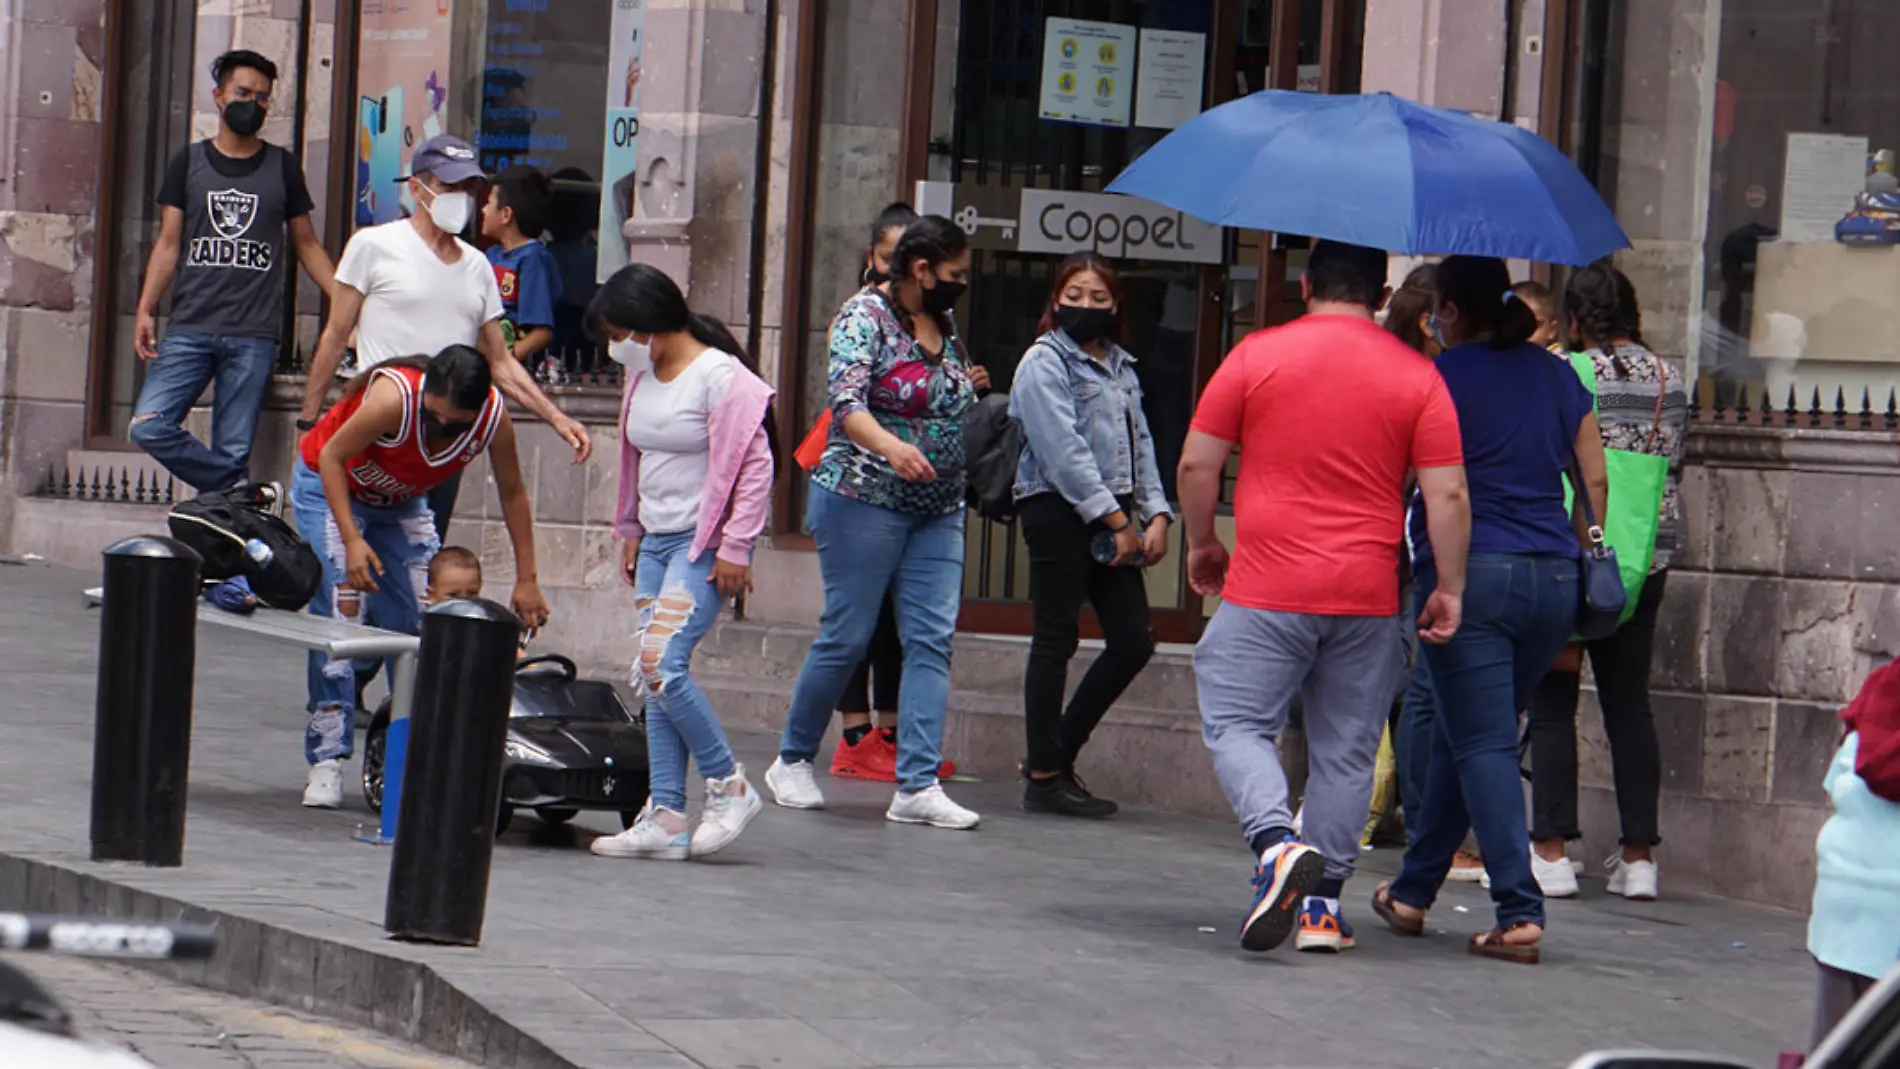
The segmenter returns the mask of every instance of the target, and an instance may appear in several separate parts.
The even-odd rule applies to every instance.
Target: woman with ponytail
[[[1631,615],[1612,636],[1584,644],[1592,668],[1608,740],[1621,825],[1621,849],[1607,860],[1610,892],[1639,900],[1655,899],[1659,882],[1652,848],[1660,842],[1658,816],[1661,771],[1659,744],[1650,704],[1649,679],[1657,619],[1680,526],[1679,477],[1684,459],[1689,413],[1683,378],[1642,343],[1636,292],[1626,276],[1605,263],[1573,273],[1563,300],[1567,331],[1594,371],[1597,415],[1605,448],[1664,457],[1668,460],[1651,568]],[[1553,670],[1536,689],[1529,707],[1534,869],[1569,895],[1577,894],[1577,883],[1565,853],[1565,842],[1582,837],[1577,807],[1577,715],[1581,662]]]
[[[891,254],[891,280],[868,287],[846,302],[831,327],[828,393],[833,417],[826,448],[813,473],[809,516],[826,592],[821,630],[799,675],[777,759],[765,776],[779,806],[813,810],[825,804],[812,767],[832,713],[872,639],[887,589],[894,603],[903,656],[903,686],[898,700],[897,791],[886,817],[895,822],[964,830],[978,824],[978,815],[952,802],[939,784],[942,736],[949,693],[950,648],[961,598],[964,551],[965,470],[961,418],[977,396],[971,368],[948,314],[967,287],[970,270],[968,239],[950,220],[928,215],[907,226]]]
[[[1586,538],[1583,506],[1565,516],[1564,473],[1580,469],[1582,487],[1600,517],[1608,494],[1602,443],[1589,393],[1575,374],[1532,341],[1539,318],[1515,292],[1502,260],[1456,255],[1440,263],[1430,332],[1444,350],[1436,362],[1458,412],[1472,512],[1468,562],[1462,597],[1462,624],[1448,644],[1422,646],[1436,702],[1432,749],[1417,821],[1399,877],[1375,891],[1374,910],[1400,934],[1418,935],[1468,830],[1475,830],[1497,912],[1493,929],[1470,938],[1469,950],[1482,957],[1536,963],[1545,917],[1543,895],[1532,873],[1518,760],[1518,713],[1573,631],[1580,602],[1580,545]],[[1418,597],[1423,601],[1439,588],[1436,558],[1423,502],[1417,502],[1411,523]]]
[[[734,841],[762,807],[707,698],[690,673],[691,655],[728,600],[751,587],[750,555],[768,514],[777,450],[772,433],[772,391],[728,330],[715,320],[691,312],[679,287],[664,273],[644,263],[622,268],[603,284],[589,307],[589,319],[608,342],[608,354],[628,372],[620,429],[622,462],[615,534],[622,541],[621,574],[635,592],[638,651],[631,682],[646,698],[651,797],[631,828],[618,835],[596,839],[591,850],[600,856],[677,860],[714,854]],[[689,753],[706,785],[699,827],[687,835],[686,780]]]

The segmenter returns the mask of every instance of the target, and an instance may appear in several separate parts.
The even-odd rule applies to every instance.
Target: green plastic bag
[[[1627,603],[1620,622],[1625,623],[1632,617],[1653,561],[1668,464],[1666,457],[1606,448],[1605,457],[1610,493],[1602,524],[1606,543],[1615,550],[1627,597]],[[1571,353],[1571,365],[1594,396],[1597,385],[1593,360],[1585,353]],[[1567,514],[1573,502],[1573,490],[1565,479],[1565,507]]]

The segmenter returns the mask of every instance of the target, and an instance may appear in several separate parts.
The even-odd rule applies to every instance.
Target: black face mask
[[[1057,325],[1077,344],[1084,346],[1106,337],[1112,332],[1114,313],[1112,308],[1059,305],[1055,308]]]
[[[248,137],[257,133],[261,128],[265,119],[265,109],[254,100],[243,99],[233,101],[225,106],[222,113],[223,121],[231,131],[241,137]]]
[[[890,281],[892,276],[888,272],[880,270],[873,266],[867,266],[862,274],[863,284],[868,285],[879,285]]]
[[[934,288],[921,290],[921,301],[925,311],[933,315],[940,315],[950,311],[965,293],[968,287],[966,283],[946,280],[939,278]]]
[[[427,436],[436,439],[451,439],[459,437],[469,431],[473,425],[472,421],[445,422],[425,408],[422,414],[423,428]]]

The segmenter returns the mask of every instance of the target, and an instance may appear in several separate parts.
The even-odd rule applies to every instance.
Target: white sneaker
[[[1533,849],[1530,854],[1534,878],[1545,898],[1560,898],[1577,897],[1581,892],[1576,878],[1581,868],[1580,863],[1570,859],[1554,862],[1544,860]],[[1490,890],[1492,885],[1488,869],[1480,875],[1478,882],[1483,889]]]
[[[1554,861],[1546,860],[1533,850],[1530,855],[1533,875],[1545,898],[1576,898],[1580,892],[1576,871],[1567,858]]]
[[[887,820],[898,823],[913,824],[926,824],[934,827],[953,830],[967,830],[975,828],[980,820],[978,814],[959,805],[950,799],[938,783],[915,792],[897,792],[887,812]]]
[[[788,764],[781,758],[774,761],[765,774],[766,785],[773,791],[775,803],[781,807],[797,809],[819,809],[825,806],[824,797],[816,782],[814,766],[808,760]]]
[[[699,825],[691,836],[690,854],[694,857],[703,857],[716,853],[732,843],[763,808],[763,803],[745,776],[743,766],[738,764],[726,779],[706,779],[704,803]]]
[[[1655,861],[1624,861],[1620,851],[1606,860],[1605,864],[1609,874],[1608,889],[1610,893],[1620,895],[1628,899],[1642,901],[1654,901],[1658,895],[1659,872]]]
[[[305,808],[339,809],[342,804],[342,763],[336,759],[327,759],[316,763],[309,768],[302,804]]]
[[[677,834],[669,832],[655,820],[655,810],[650,800],[630,828],[616,835],[597,837],[590,845],[590,852],[601,857],[632,859],[687,860],[690,851],[688,834],[683,830]]]

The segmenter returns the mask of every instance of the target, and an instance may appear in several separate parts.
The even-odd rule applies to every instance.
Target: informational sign
[[[1194,263],[1220,263],[1223,252],[1220,229],[1173,209],[1141,199],[1119,195],[1023,188],[1016,231],[1018,251],[1063,254],[1092,250],[1106,257]]]
[[[415,145],[441,132],[449,90],[451,43],[451,0],[362,0],[357,81],[360,93],[356,126],[355,221],[360,226],[392,221],[403,216],[405,191],[399,182]]]
[[[1134,125],[1146,128],[1173,129],[1185,124],[1202,111],[1206,47],[1205,34],[1143,29],[1140,36]]]
[[[1854,207],[1856,195],[1865,191],[1868,165],[1869,142],[1867,137],[1806,133],[1788,133],[1779,238],[1783,242],[1833,242],[1835,225]]]
[[[1317,93],[1321,91],[1321,67],[1317,64],[1304,64],[1297,67],[1295,91]],[[1263,89],[1273,84],[1271,68],[1264,68],[1262,72],[1263,85],[1250,88],[1248,92]],[[1244,86],[1245,79],[1243,74],[1242,81]]]
[[[1129,127],[1137,43],[1137,27],[1125,24],[1053,17],[1046,19],[1039,114],[1042,120],[1114,127]]]
[[[596,281],[603,281],[629,262],[623,224],[634,217],[638,176],[639,88],[644,42],[645,0],[614,0],[611,27],[612,39],[607,70],[607,101],[602,158],[601,199]]]

